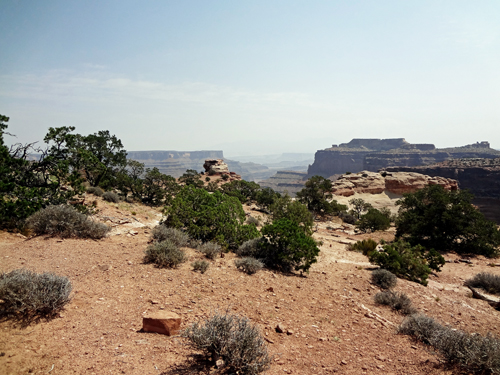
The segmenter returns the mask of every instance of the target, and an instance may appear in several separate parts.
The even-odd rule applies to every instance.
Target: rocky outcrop
[[[394,139],[354,139],[349,142],[338,145],[334,145],[330,148],[316,152],[314,163],[308,167],[308,176],[319,175],[325,177],[348,172],[358,172],[364,170],[375,172],[383,168],[396,167],[409,167],[433,164],[455,158],[491,158],[500,157],[500,151],[492,149],[488,142],[480,142],[462,147],[437,149],[431,144],[411,144],[402,138]]]
[[[203,165],[205,172],[206,173],[210,175],[215,175],[219,174],[229,173],[228,165],[221,159],[207,159]]]
[[[378,173],[367,171],[363,171],[355,174],[345,174],[339,177],[333,184],[332,194],[342,196],[350,196],[359,193],[380,194],[386,191],[391,193],[400,195],[416,191],[421,189],[428,185],[441,185],[447,190],[458,190],[458,185],[456,180],[440,177],[432,177],[417,173],[393,172],[394,173],[384,172]]]
[[[160,310],[160,311],[153,312],[143,317],[143,332],[152,332],[162,334],[169,336],[175,335],[179,333],[182,319],[179,315],[173,312],[164,311]]]

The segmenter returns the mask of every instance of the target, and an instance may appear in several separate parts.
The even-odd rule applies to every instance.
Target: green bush
[[[469,373],[482,374],[486,373],[491,374],[496,374],[500,373],[500,339],[489,332],[486,336],[482,336],[476,333],[472,334],[466,332],[445,327],[440,324],[433,319],[421,314],[415,314],[406,318],[399,328],[399,333],[412,336],[421,341],[429,345],[448,363],[455,366],[460,370]]]
[[[153,228],[152,235],[153,240],[157,242],[163,242],[161,241],[169,240],[175,244],[179,247],[187,247],[190,243],[190,236],[178,229],[170,228],[160,224]]]
[[[373,284],[377,285],[378,286],[382,289],[390,289],[396,286],[397,282],[397,277],[391,272],[384,269],[378,269],[373,271],[372,272],[371,279]]]
[[[255,193],[255,199],[258,205],[263,209],[268,209],[275,201],[277,199],[281,197],[281,194],[268,187],[264,187],[259,190]]]
[[[473,195],[466,191],[447,191],[439,185],[431,185],[412,194],[404,194],[403,198],[396,203],[400,206],[398,218],[396,222],[396,237],[404,239],[414,245],[419,244],[427,248],[433,248],[442,251],[455,251],[460,254],[478,254],[490,257],[495,257],[499,255],[500,237],[500,232],[496,224],[486,219],[471,203]]]
[[[222,250],[221,246],[219,244],[212,242],[208,242],[200,245],[197,248],[198,251],[205,255],[205,257],[212,260],[214,259],[221,254]]]
[[[104,191],[99,187],[90,187],[85,191],[89,194],[92,194],[96,196],[102,197],[104,193]]]
[[[208,262],[204,260],[197,260],[191,264],[193,268],[194,271],[200,271],[201,274],[203,274],[208,270],[209,266],[209,262]]]
[[[341,211],[338,216],[342,219],[343,222],[350,224],[355,224],[357,220],[355,216],[352,214],[345,211]]]
[[[224,194],[235,197],[239,199],[241,203],[245,203],[255,199],[257,191],[261,188],[257,183],[253,182],[249,182],[244,180],[235,180],[228,183],[222,185],[220,189]],[[224,176],[228,176],[223,174],[222,178],[224,179]]]
[[[413,307],[411,301],[406,294],[390,291],[384,291],[378,293],[374,296],[374,300],[377,304],[386,305],[390,307],[394,310],[404,315],[410,315],[416,313],[417,310]]]
[[[353,198],[349,200],[349,204],[353,205],[352,206],[351,213],[355,218],[359,220],[364,212],[365,212],[374,207],[369,203],[365,202],[363,199],[359,198]]]
[[[465,285],[478,288],[481,288],[488,292],[488,293],[500,295],[500,275],[495,275],[488,273],[484,272],[482,273],[476,274],[473,278],[466,281]]]
[[[313,217],[311,213],[307,208],[308,207],[298,201],[294,201],[288,194],[285,194],[280,197],[275,199],[273,204],[269,208],[274,222],[281,219],[287,219],[294,222],[308,235],[312,235]]]
[[[163,222],[166,226],[180,229],[185,228],[187,232],[192,238],[201,240],[203,242],[216,242],[227,249],[235,249],[245,241],[259,236],[259,232],[254,225],[247,225],[243,224],[245,220],[245,214],[239,200],[235,197],[230,197],[218,191],[210,193],[203,189],[198,189],[191,186],[184,186],[173,200],[171,205],[165,208],[165,218]]]
[[[70,300],[70,295],[72,288],[71,284],[68,278],[50,273],[44,273],[40,274],[24,269],[19,269],[6,273],[0,273],[0,317],[4,319],[10,319],[19,320],[24,325],[28,325],[41,319],[50,319],[55,317],[64,307]]]
[[[348,246],[350,250],[362,252],[362,254],[366,256],[370,253],[374,251],[378,245],[377,242],[372,239],[365,239],[367,240],[358,241],[355,243]]]
[[[248,274],[253,274],[257,272],[263,268],[264,264],[260,261],[259,260],[252,257],[243,257],[245,258],[237,259],[235,261],[235,266],[239,269]]]
[[[371,263],[376,264],[402,278],[421,283],[423,285],[427,285],[427,279],[432,270],[436,271],[440,271],[440,267],[445,264],[444,258],[434,250],[426,250],[421,246],[418,245],[413,247],[409,244],[400,240],[390,244],[385,245],[382,251],[373,251],[367,255]]]
[[[152,263],[156,264],[159,268],[175,268],[179,265],[187,260],[187,258],[185,254],[175,243],[170,240],[164,240],[166,241],[158,242],[154,243],[148,246],[145,252],[144,263]]]
[[[182,332],[182,336],[189,340],[189,344],[197,350],[201,350],[215,363],[217,360],[222,359],[231,372],[241,374],[258,374],[268,369],[272,359],[269,355],[267,349],[264,339],[256,326],[252,325],[249,319],[235,315],[227,314],[221,314],[216,312],[213,316],[207,319],[201,324],[196,322]]]
[[[110,202],[115,203],[119,203],[120,201],[120,197],[115,193],[110,191],[106,191],[108,192],[103,193],[102,198],[107,201]]]
[[[262,241],[258,245],[262,251],[263,259],[262,259],[266,266],[288,272],[293,269],[307,272],[312,264],[316,262],[319,251],[316,241],[305,233],[301,227],[295,222],[285,218],[277,220],[263,227],[261,232],[264,237]]]
[[[390,226],[391,221],[390,216],[388,216],[382,212],[374,208],[370,208],[367,213],[363,214],[358,222],[356,222],[356,227],[361,231],[365,233],[370,232],[387,230]]]
[[[332,189],[332,181],[320,176],[314,176],[309,178],[305,184],[303,189],[296,194],[299,201],[307,206],[308,210],[318,215],[337,215],[342,211],[346,211],[347,207],[339,204],[334,200],[330,201],[332,197],[331,191]]]
[[[59,236],[63,238],[74,237],[83,238],[100,239],[106,236],[110,229],[107,225],[92,221],[87,215],[80,213],[70,206],[66,205],[61,205],[57,206],[49,206],[37,212],[29,217],[26,222],[29,228],[31,228],[36,235],[40,235],[47,234],[53,236]]]

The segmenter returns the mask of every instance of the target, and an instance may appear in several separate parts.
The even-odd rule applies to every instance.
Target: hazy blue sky
[[[73,125],[81,135],[107,129],[121,138],[127,150],[169,149],[180,150],[223,149],[226,155],[254,154],[285,152],[312,152],[355,137],[388,138],[403,137],[414,143],[434,143],[439,147],[460,145],[485,140],[500,150],[500,1],[437,1],[332,1],[241,1],[134,1],[0,0],[0,113],[11,117],[9,129],[22,142],[42,139],[49,126]]]

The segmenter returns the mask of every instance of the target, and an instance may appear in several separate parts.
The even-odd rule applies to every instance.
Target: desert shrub
[[[480,374],[487,373],[491,373],[496,374],[500,373],[500,339],[489,332],[485,337],[478,334],[471,334],[463,331],[455,330],[443,326],[433,319],[421,314],[414,314],[405,319],[399,329],[399,333],[412,336],[421,341],[433,347],[438,354],[446,361],[464,371]]]
[[[220,189],[224,194],[235,197],[239,199],[241,203],[244,203],[255,199],[257,191],[260,189],[260,186],[256,183],[252,181],[251,182],[243,180],[235,180],[225,184],[223,184]],[[222,175],[223,180],[228,180],[223,177],[228,175]]]
[[[20,321],[25,325],[43,318],[48,319],[53,318],[70,300],[70,295],[72,288],[71,284],[68,278],[50,273],[44,273],[40,274],[24,269],[19,269],[6,273],[0,273],[0,317],[5,319],[12,318]]]
[[[103,193],[102,198],[107,201],[110,202],[115,203],[119,203],[120,199],[120,197],[115,193],[110,191],[106,191],[108,192]]]
[[[355,216],[351,213],[345,211],[341,211],[338,216],[342,219],[343,222],[350,224],[355,224],[357,220]]]
[[[196,322],[182,332],[182,336],[189,340],[189,344],[197,350],[201,350],[215,362],[221,358],[225,365],[233,372],[241,374],[258,374],[268,369],[272,358],[269,356],[265,342],[257,326],[252,325],[248,318],[229,314],[227,313],[223,314],[216,312],[213,316],[205,320],[202,324]]]
[[[178,229],[166,227],[165,225],[158,225],[153,228],[152,235],[153,240],[157,242],[161,242],[167,240],[169,240],[175,244],[179,247],[184,247],[190,245],[190,236]]]
[[[268,209],[274,202],[277,198],[281,197],[281,193],[275,192],[272,188],[268,187],[264,187],[259,190],[255,193],[255,199],[257,203],[260,207],[264,209]]]
[[[266,266],[288,272],[293,269],[307,272],[312,264],[316,262],[319,251],[316,241],[305,233],[303,229],[295,222],[285,218],[274,221],[270,224],[266,225],[262,228],[261,232],[264,237],[262,241],[260,241],[258,245],[261,250],[260,257]]]
[[[476,274],[473,278],[466,281],[465,284],[472,287],[477,287],[483,289],[489,293],[496,294],[500,294],[500,275],[495,275],[488,273],[484,272],[482,273]]]
[[[456,191],[447,191],[439,185],[431,185],[414,193],[404,194],[403,198],[396,203],[400,206],[399,213],[396,223],[396,237],[404,239],[414,245],[420,244],[427,248],[433,248],[442,251],[455,251],[461,254],[467,253],[484,255],[488,257],[495,257],[499,256],[500,232],[495,223],[486,219],[483,214],[471,204],[472,194],[464,190]]]
[[[245,241],[257,237],[259,234],[255,225],[249,224],[250,225],[243,224],[245,219],[245,215],[240,201],[235,197],[228,196],[218,191],[210,193],[203,189],[195,188],[191,186],[185,186],[179,192],[173,200],[171,205],[166,207],[164,212],[165,214],[164,225],[176,228],[186,228],[187,233],[194,239],[198,239],[204,242],[216,242],[227,249],[235,249]]]
[[[349,200],[349,204],[353,205],[352,206],[351,213],[356,219],[360,219],[363,213],[374,207],[369,203],[364,201],[363,199],[359,198],[353,198]]]
[[[371,277],[372,283],[379,286],[380,288],[385,289],[390,289],[396,286],[397,282],[397,277],[391,272],[384,269],[378,269],[373,271]]]
[[[391,221],[390,216],[388,216],[382,212],[374,208],[369,208],[368,212],[362,215],[360,219],[356,224],[356,226],[360,231],[365,232],[372,232],[380,230],[387,230],[390,226]]]
[[[261,257],[262,250],[259,246],[259,243],[263,241],[262,237],[258,238],[256,238],[246,241],[241,245],[239,247],[235,252],[238,256],[243,257],[252,257],[257,258]]]
[[[432,249],[428,251],[419,245],[413,247],[409,244],[400,240],[384,246],[382,251],[373,251],[367,255],[371,263],[376,264],[385,269],[393,273],[397,276],[412,281],[418,282],[423,285],[427,285],[427,279],[432,270],[436,271],[440,271],[441,266],[445,264],[444,258],[439,253]]]
[[[88,187],[86,191],[87,193],[92,194],[96,196],[102,197],[104,193],[104,191],[99,187]]]
[[[379,304],[383,305],[387,305],[396,311],[404,315],[410,315],[416,313],[416,309],[412,305],[410,298],[404,293],[400,293],[391,291],[385,291],[377,293],[374,297],[374,301]]]
[[[248,274],[253,274],[262,269],[264,265],[261,261],[252,257],[243,257],[245,258],[236,259],[235,262],[235,266],[239,269]]]
[[[220,245],[216,243],[212,242],[206,242],[208,243],[204,243],[197,247],[198,251],[205,255],[205,257],[212,260],[216,258],[222,251],[222,249]]]
[[[276,221],[282,219],[287,219],[298,224],[301,229],[308,235],[312,235],[313,217],[306,205],[296,200],[294,200],[287,194],[282,195],[282,196],[275,198],[273,203],[269,207],[269,211],[271,212],[273,221]]]
[[[199,272],[203,274],[208,270],[209,266],[209,262],[208,262],[204,260],[197,260],[191,264],[193,268],[194,271],[201,271]]]
[[[362,254],[366,256],[375,250],[377,246],[377,242],[372,239],[365,239],[367,240],[357,241],[356,243],[349,245],[349,249],[352,250],[362,252]]]
[[[148,246],[145,253],[144,263],[155,263],[158,267],[165,268],[174,268],[187,260],[185,253],[172,241],[167,239],[167,240],[161,242],[157,242],[152,244]]]
[[[248,216],[246,219],[246,223],[248,224],[252,224],[256,226],[258,226],[260,223],[259,219],[256,218],[252,216]]]
[[[108,226],[102,223],[94,222],[86,215],[77,211],[72,207],[67,205],[59,205],[57,206],[49,206],[31,215],[27,220],[28,227],[32,229],[36,235],[40,235],[47,234],[53,236],[57,235],[64,238],[73,237],[99,239],[104,237],[111,230]]]
[[[332,196],[331,192],[332,188],[332,181],[320,176],[314,176],[309,178],[305,184],[303,189],[296,194],[298,200],[302,203],[306,205],[308,210],[318,215],[332,215],[330,214],[338,215],[339,212],[348,210],[346,206],[340,204],[335,200],[331,200]]]

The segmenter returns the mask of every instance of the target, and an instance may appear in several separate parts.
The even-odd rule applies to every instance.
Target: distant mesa
[[[491,148],[489,142],[485,141],[459,147],[438,149],[432,144],[410,144],[403,138],[395,138],[393,139],[353,139],[348,143],[344,143],[316,152],[314,163],[308,167],[308,176],[319,175],[327,178],[349,172],[355,173],[364,170],[375,172],[381,169],[391,167],[408,167],[434,164],[451,159],[464,158],[491,158],[500,157],[500,151]]]

